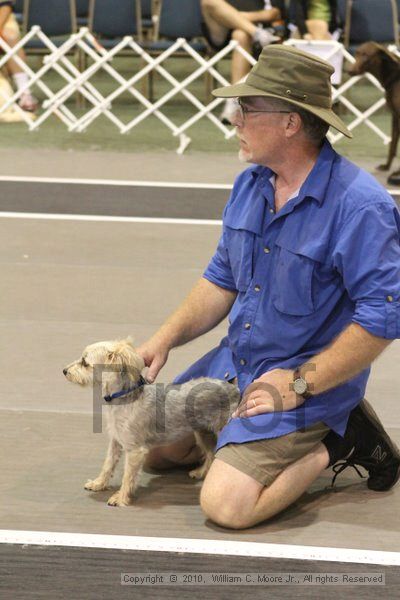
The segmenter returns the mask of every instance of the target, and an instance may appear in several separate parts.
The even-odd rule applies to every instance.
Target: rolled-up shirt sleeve
[[[387,339],[400,338],[400,216],[398,210],[387,201],[368,205],[362,208],[348,219],[342,229],[333,252],[334,266],[342,276],[345,287],[351,299],[356,304],[352,322],[357,323],[372,334]]]
[[[223,231],[216,250],[203,274],[203,277],[215,284],[223,288],[231,290],[236,290],[236,286],[233,277],[230,265],[228,253],[226,245],[226,233]]]

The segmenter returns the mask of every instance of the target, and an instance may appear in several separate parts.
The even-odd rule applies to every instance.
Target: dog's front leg
[[[88,480],[84,486],[86,490],[99,491],[107,489],[109,483],[122,452],[122,445],[114,438],[110,440],[105,460],[101,471],[97,478],[93,480]]]
[[[145,458],[148,453],[148,449],[143,447],[138,447],[125,453],[125,465],[122,483],[120,490],[111,496],[108,501],[108,504],[112,506],[128,506],[133,495],[137,487],[138,481],[144,462]]]

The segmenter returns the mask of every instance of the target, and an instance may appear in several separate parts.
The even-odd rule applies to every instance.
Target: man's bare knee
[[[243,529],[255,524],[252,520],[254,507],[262,490],[263,486],[246,474],[216,458],[213,463],[203,485],[200,496],[200,504],[203,511],[210,520],[221,526],[232,529]]]
[[[203,486],[200,496],[200,506],[207,518],[220,526],[231,529],[243,529],[251,526],[251,521],[242,511],[238,510],[238,507],[234,500],[233,502],[231,497],[225,496],[220,494],[216,495],[209,492],[205,486]]]

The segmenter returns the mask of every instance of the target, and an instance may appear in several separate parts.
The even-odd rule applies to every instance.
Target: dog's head
[[[84,350],[81,357],[64,368],[63,373],[69,381],[84,386],[92,385],[96,382],[102,385],[102,393],[103,397],[122,391],[127,390],[140,380],[142,371],[145,365],[142,357],[135,352],[131,338],[121,340],[100,342],[89,345]]]
[[[379,76],[383,69],[383,66],[387,63],[398,64],[398,60],[396,56],[390,52],[383,46],[375,42],[370,41],[362,44],[357,49],[355,55],[355,62],[347,70],[350,75],[361,75],[368,72],[375,76]]]

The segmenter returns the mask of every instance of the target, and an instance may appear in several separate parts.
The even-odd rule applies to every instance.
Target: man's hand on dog
[[[304,403],[305,399],[301,396],[296,394],[292,389],[294,370],[275,369],[266,373],[249,385],[244,392],[241,402],[231,417],[249,417],[265,413],[286,411],[294,409]]]
[[[161,343],[153,338],[152,338],[137,348],[136,351],[143,359],[148,370],[146,374],[146,380],[150,383],[154,382],[159,372],[167,361],[169,352],[169,348],[164,347]]]

